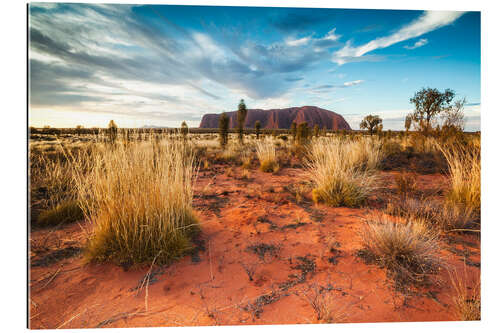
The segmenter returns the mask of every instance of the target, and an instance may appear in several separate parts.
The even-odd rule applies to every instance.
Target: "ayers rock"
[[[289,108],[264,110],[260,109],[248,109],[246,121],[244,127],[249,128],[253,128],[256,121],[260,120],[262,128],[273,129],[289,129],[293,121],[299,124],[306,121],[311,128],[317,125],[322,129],[325,127],[330,130],[351,130],[350,126],[342,116],[334,112],[313,106],[303,106],[301,107],[293,107]],[[202,118],[199,128],[218,128],[220,114],[205,114]],[[237,125],[237,111],[226,112],[230,121],[229,126],[234,129]]]

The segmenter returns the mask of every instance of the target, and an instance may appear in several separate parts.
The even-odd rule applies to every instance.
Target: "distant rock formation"
[[[318,125],[320,129],[326,128],[330,130],[351,130],[350,126],[342,116],[334,112],[313,106],[304,106],[302,107],[295,107],[280,109],[263,110],[259,109],[249,109],[247,115],[245,126],[247,128],[253,128],[256,121],[260,120],[262,128],[273,129],[289,129],[293,121],[299,124],[303,122],[307,122],[310,128]],[[199,128],[218,128],[220,114],[205,114],[202,118]],[[229,125],[231,129],[237,127],[237,111],[227,112],[226,113],[230,120]]]

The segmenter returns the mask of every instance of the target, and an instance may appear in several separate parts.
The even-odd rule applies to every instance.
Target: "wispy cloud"
[[[354,81],[344,82],[342,86],[340,87],[350,87],[358,85],[364,82],[364,80],[356,80]]]
[[[347,88],[351,87],[356,86],[363,83],[365,81],[363,80],[353,80],[355,81],[351,81],[345,82],[341,84],[326,84],[317,86],[312,88],[312,91],[318,93],[328,92],[329,90],[337,88]]]
[[[422,38],[420,39],[412,45],[405,45],[404,48],[410,50],[412,50],[423,46],[427,44],[428,44],[428,39],[424,38]]]
[[[357,47],[352,46],[352,41],[348,41],[346,45],[341,49],[333,54],[332,61],[340,65],[350,62],[364,56],[366,54],[377,49],[388,47],[392,45],[409,39],[418,37],[424,34],[450,24],[452,23],[465,13],[461,12],[437,11],[426,11],[426,12],[409,24],[401,28],[391,35],[377,38],[367,43]]]
[[[296,39],[288,39],[285,41],[286,45],[291,46],[301,46],[305,45],[309,42],[311,38],[309,37],[302,37],[304,38]]]
[[[119,104],[124,108],[129,107],[139,114],[155,108],[167,112],[181,108],[187,112],[204,112],[213,110],[214,106],[209,104],[210,100],[220,100],[222,95],[234,94],[255,99],[277,98],[285,93],[289,87],[303,78],[293,74],[329,58],[327,47],[337,43],[338,36],[333,29],[320,38],[307,37],[287,43],[264,44],[235,35],[231,35],[219,30],[212,34],[185,29],[162,17],[153,7],[147,6],[144,10],[151,9],[152,18],[146,21],[135,13],[133,6],[123,5],[53,4],[30,6],[30,57],[31,71],[30,103],[31,107],[56,106],[109,109]],[[309,41],[313,47],[305,44]]]

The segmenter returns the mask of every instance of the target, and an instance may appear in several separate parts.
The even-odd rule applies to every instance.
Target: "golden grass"
[[[461,277],[456,271],[449,272],[454,294],[452,298],[453,303],[456,314],[459,319],[465,321],[474,321],[481,320],[481,308],[480,285],[480,280],[479,273],[471,279],[472,286],[468,288],[468,274],[464,263],[464,273]]]
[[[481,173],[480,150],[480,145],[474,142],[467,145],[439,146],[444,155],[448,165],[450,175],[451,189],[446,198],[451,202],[464,205],[478,212],[480,211],[481,201]],[[475,140],[479,142],[479,138]]]
[[[384,216],[373,216],[366,224],[361,233],[361,237],[364,250],[368,252],[369,256],[381,266],[385,267],[391,271],[396,279],[403,282],[417,282],[422,281],[426,274],[434,272],[437,268],[441,266],[442,262],[438,254],[439,248],[438,237],[436,233],[426,227],[425,224],[417,220],[403,220],[395,222],[388,219]]]
[[[375,141],[368,138],[349,142],[336,139],[316,140],[311,144],[310,148],[308,161],[306,164],[308,171],[308,176],[315,184],[312,194],[314,202],[324,202],[329,205],[334,206],[341,206],[356,207],[364,204],[367,198],[376,188],[377,178],[375,171],[381,158],[380,145]]]
[[[392,201],[387,204],[386,211],[389,214],[415,220],[420,220],[424,222],[430,227],[445,231],[460,230],[464,230],[473,228],[478,215],[468,206],[447,203],[443,203],[435,199],[419,199],[408,197],[404,197]]]
[[[66,224],[74,222],[83,219],[84,215],[82,210],[79,205],[77,201],[67,201],[59,204],[53,208],[46,210],[41,212],[37,219],[36,224],[39,226],[53,226],[61,224]]]
[[[256,153],[260,163],[260,167],[261,171],[266,172],[277,172],[279,169],[279,165],[276,150],[275,144],[271,138],[265,138],[265,139],[256,143]]]
[[[397,191],[402,195],[407,195],[413,192],[417,189],[417,178],[415,174],[411,173],[403,172],[403,173],[396,175],[395,179],[396,187]]]
[[[198,228],[197,220],[192,208],[192,181],[194,174],[194,161],[192,151],[178,141],[166,140],[151,140],[144,142],[125,145],[120,144],[110,145],[102,149],[94,149],[88,157],[77,156],[74,160],[74,169],[79,201],[87,218],[92,224],[92,232],[85,254],[89,261],[110,261],[130,265],[150,262],[156,258],[156,263],[165,263],[181,256],[191,248],[190,237]]]
[[[316,318],[319,322],[324,323],[337,323],[342,322],[346,319],[347,315],[345,310],[346,302],[339,302],[334,295],[331,294],[331,291],[326,288],[323,288],[316,285],[312,285],[309,290],[303,292],[304,298],[310,305],[316,313]]]
[[[71,201],[75,199],[76,193],[74,186],[71,167],[70,164],[54,154],[49,155],[49,151],[43,150],[31,154],[30,159],[31,166],[30,169],[30,185],[31,189],[38,189],[44,193],[44,206],[48,209],[54,209],[60,204],[66,201]],[[57,145],[54,150],[61,149]]]

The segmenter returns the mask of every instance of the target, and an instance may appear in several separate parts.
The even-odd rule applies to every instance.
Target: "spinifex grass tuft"
[[[92,231],[85,254],[88,261],[111,261],[129,265],[152,262],[156,258],[156,263],[165,263],[180,257],[191,248],[191,237],[198,229],[198,224],[192,208],[192,181],[194,169],[192,151],[186,148],[182,143],[168,140],[151,140],[145,142],[126,145],[117,144],[107,149],[95,149],[90,156],[84,159],[75,158],[75,175],[79,200],[87,218],[92,224]],[[78,170],[87,170],[85,173]]]
[[[317,140],[310,146],[309,159],[307,164],[309,177],[316,185],[312,193],[314,202],[324,202],[329,205],[334,206],[341,206],[356,207],[364,204],[368,196],[373,192],[376,187],[377,178],[375,174],[375,170],[381,158],[380,145],[369,139],[363,139],[359,141],[345,142],[337,139],[331,140]]]
[[[76,201],[67,201],[59,204],[55,207],[41,212],[37,219],[37,226],[53,226],[61,224],[66,224],[74,222],[83,219],[83,213],[80,207]]]
[[[432,230],[427,228],[423,222],[416,220],[403,220],[396,222],[391,221],[385,217],[381,216],[375,216],[368,221],[361,235],[364,248],[374,260],[382,266],[387,268],[399,283],[412,282],[421,282],[426,275],[434,272],[442,265],[442,261],[439,257],[439,245],[436,233]]]
[[[449,271],[450,278],[454,293],[452,299],[456,314],[459,319],[465,321],[474,321],[481,320],[481,312],[480,277],[478,273],[469,278],[464,262],[464,271],[462,275],[459,275],[456,270],[454,271]],[[472,286],[468,286],[468,284],[472,284]]]
[[[480,211],[481,201],[481,173],[480,150],[480,145],[473,142],[469,145],[457,145],[440,147],[447,161],[449,169],[451,182],[451,189],[448,195],[448,200],[451,202],[464,205],[476,211]]]
[[[258,158],[260,162],[260,167],[261,171],[266,172],[275,172],[279,170],[279,165],[276,152],[276,148],[272,139],[266,138],[265,140],[257,142],[256,147],[256,153]]]

